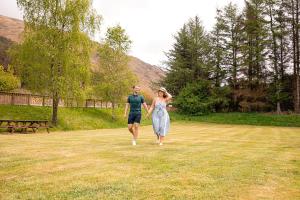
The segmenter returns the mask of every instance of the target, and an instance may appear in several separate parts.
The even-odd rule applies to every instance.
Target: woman
[[[158,91],[158,96],[154,99],[147,115],[147,117],[149,117],[153,110],[152,119],[152,123],[154,131],[157,136],[158,141],[159,145],[163,145],[164,138],[167,134],[169,129],[170,124],[170,120],[169,115],[166,109],[167,103],[171,100],[172,96],[169,94],[165,88],[161,87]]]

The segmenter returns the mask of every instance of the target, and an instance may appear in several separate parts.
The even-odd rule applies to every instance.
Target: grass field
[[[164,146],[157,146],[154,142],[151,126],[142,126],[142,133],[137,146],[130,146],[130,136],[125,128],[117,129],[105,129],[89,131],[56,132],[48,134],[0,134],[0,200],[29,199],[118,199],[122,200],[127,199],[183,199],[241,199],[245,200],[270,199],[295,200],[300,198],[300,128],[268,127],[229,125],[221,125],[185,122],[172,123],[171,131]]]
[[[124,109],[120,108],[116,110],[117,116],[117,120],[112,120],[111,113],[111,109],[105,109],[83,108],[59,108],[58,117],[58,126],[52,129],[51,131],[64,130],[62,131],[73,130],[89,130],[107,128],[118,128],[122,127],[127,126],[127,120],[123,118]],[[51,120],[51,112],[52,112],[50,107],[26,106],[18,106],[4,105],[0,105],[0,119],[11,119],[26,120],[30,119],[35,120]],[[144,119],[142,124],[150,124],[150,120]]]
[[[127,120],[123,118],[123,114],[124,108],[117,109],[117,120],[113,121],[111,117],[111,109],[76,108],[59,108],[58,122],[58,126],[51,131],[65,130],[89,130],[107,128],[118,128],[125,127],[127,123]],[[300,127],[300,115],[275,115],[259,113],[217,113],[201,116],[193,116],[195,117],[181,115],[175,112],[170,112],[172,122],[177,121],[185,121],[204,122],[224,124],[244,124],[251,125],[274,126]],[[51,107],[23,106],[0,105],[0,119],[19,119],[26,120],[30,119],[37,120],[51,120]],[[142,122],[142,125],[150,125],[151,121],[145,118],[145,112]]]
[[[295,114],[285,115],[283,114],[281,115],[265,113],[241,113],[237,112],[225,113],[214,113],[206,115],[200,116],[187,116],[179,114],[175,112],[176,113],[172,113],[172,116],[174,120],[178,121],[186,121],[205,122],[223,124],[235,124],[250,125],[273,126],[296,127],[300,127],[300,115]]]

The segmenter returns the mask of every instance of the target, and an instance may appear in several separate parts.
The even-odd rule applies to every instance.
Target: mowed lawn
[[[87,131],[81,131],[28,134],[0,134],[0,200],[12,199],[122,199],[183,199],[274,199],[291,200],[300,199],[300,128],[268,127],[233,125],[222,125],[185,122],[177,122],[172,124],[172,128],[164,146],[157,146],[150,126],[141,127],[141,135],[137,146],[130,146],[130,136],[126,129],[107,129]]]

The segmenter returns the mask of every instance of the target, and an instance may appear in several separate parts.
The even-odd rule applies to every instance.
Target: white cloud
[[[167,60],[163,53],[170,49],[173,43],[173,36],[182,26],[188,19],[197,15],[200,17],[205,27],[210,30],[215,21],[216,7],[222,7],[230,2],[238,4],[241,8],[244,4],[244,0],[94,0],[93,5],[97,12],[103,16],[104,20],[101,29],[101,36],[103,37],[107,27],[119,24],[125,29],[133,42],[132,48],[130,54],[152,64],[161,65],[161,62]],[[17,7],[16,2],[11,0],[0,0],[0,14],[17,18],[21,18],[21,14]],[[96,40],[100,40],[99,36],[97,36]]]
[[[166,59],[164,52],[167,52],[171,47],[173,43],[173,36],[182,26],[188,19],[197,15],[200,17],[205,27],[209,30],[213,25],[215,21],[215,15],[217,7],[222,7],[230,2],[230,0],[181,0],[117,0],[98,0],[94,2],[94,6],[97,10],[104,18],[104,22],[102,28],[102,35],[108,26],[119,24],[126,30],[133,42],[131,54],[142,59],[143,60],[152,64],[161,65]],[[241,8],[244,4],[244,0],[232,0],[232,2],[238,4]]]

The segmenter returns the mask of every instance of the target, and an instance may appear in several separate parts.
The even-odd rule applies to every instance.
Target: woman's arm
[[[172,95],[170,93],[166,92],[167,96],[166,100],[167,102],[171,100],[172,99]]]
[[[147,117],[148,116],[149,116],[152,112],[155,106],[156,99],[157,98],[153,99],[151,106],[148,111]]]

